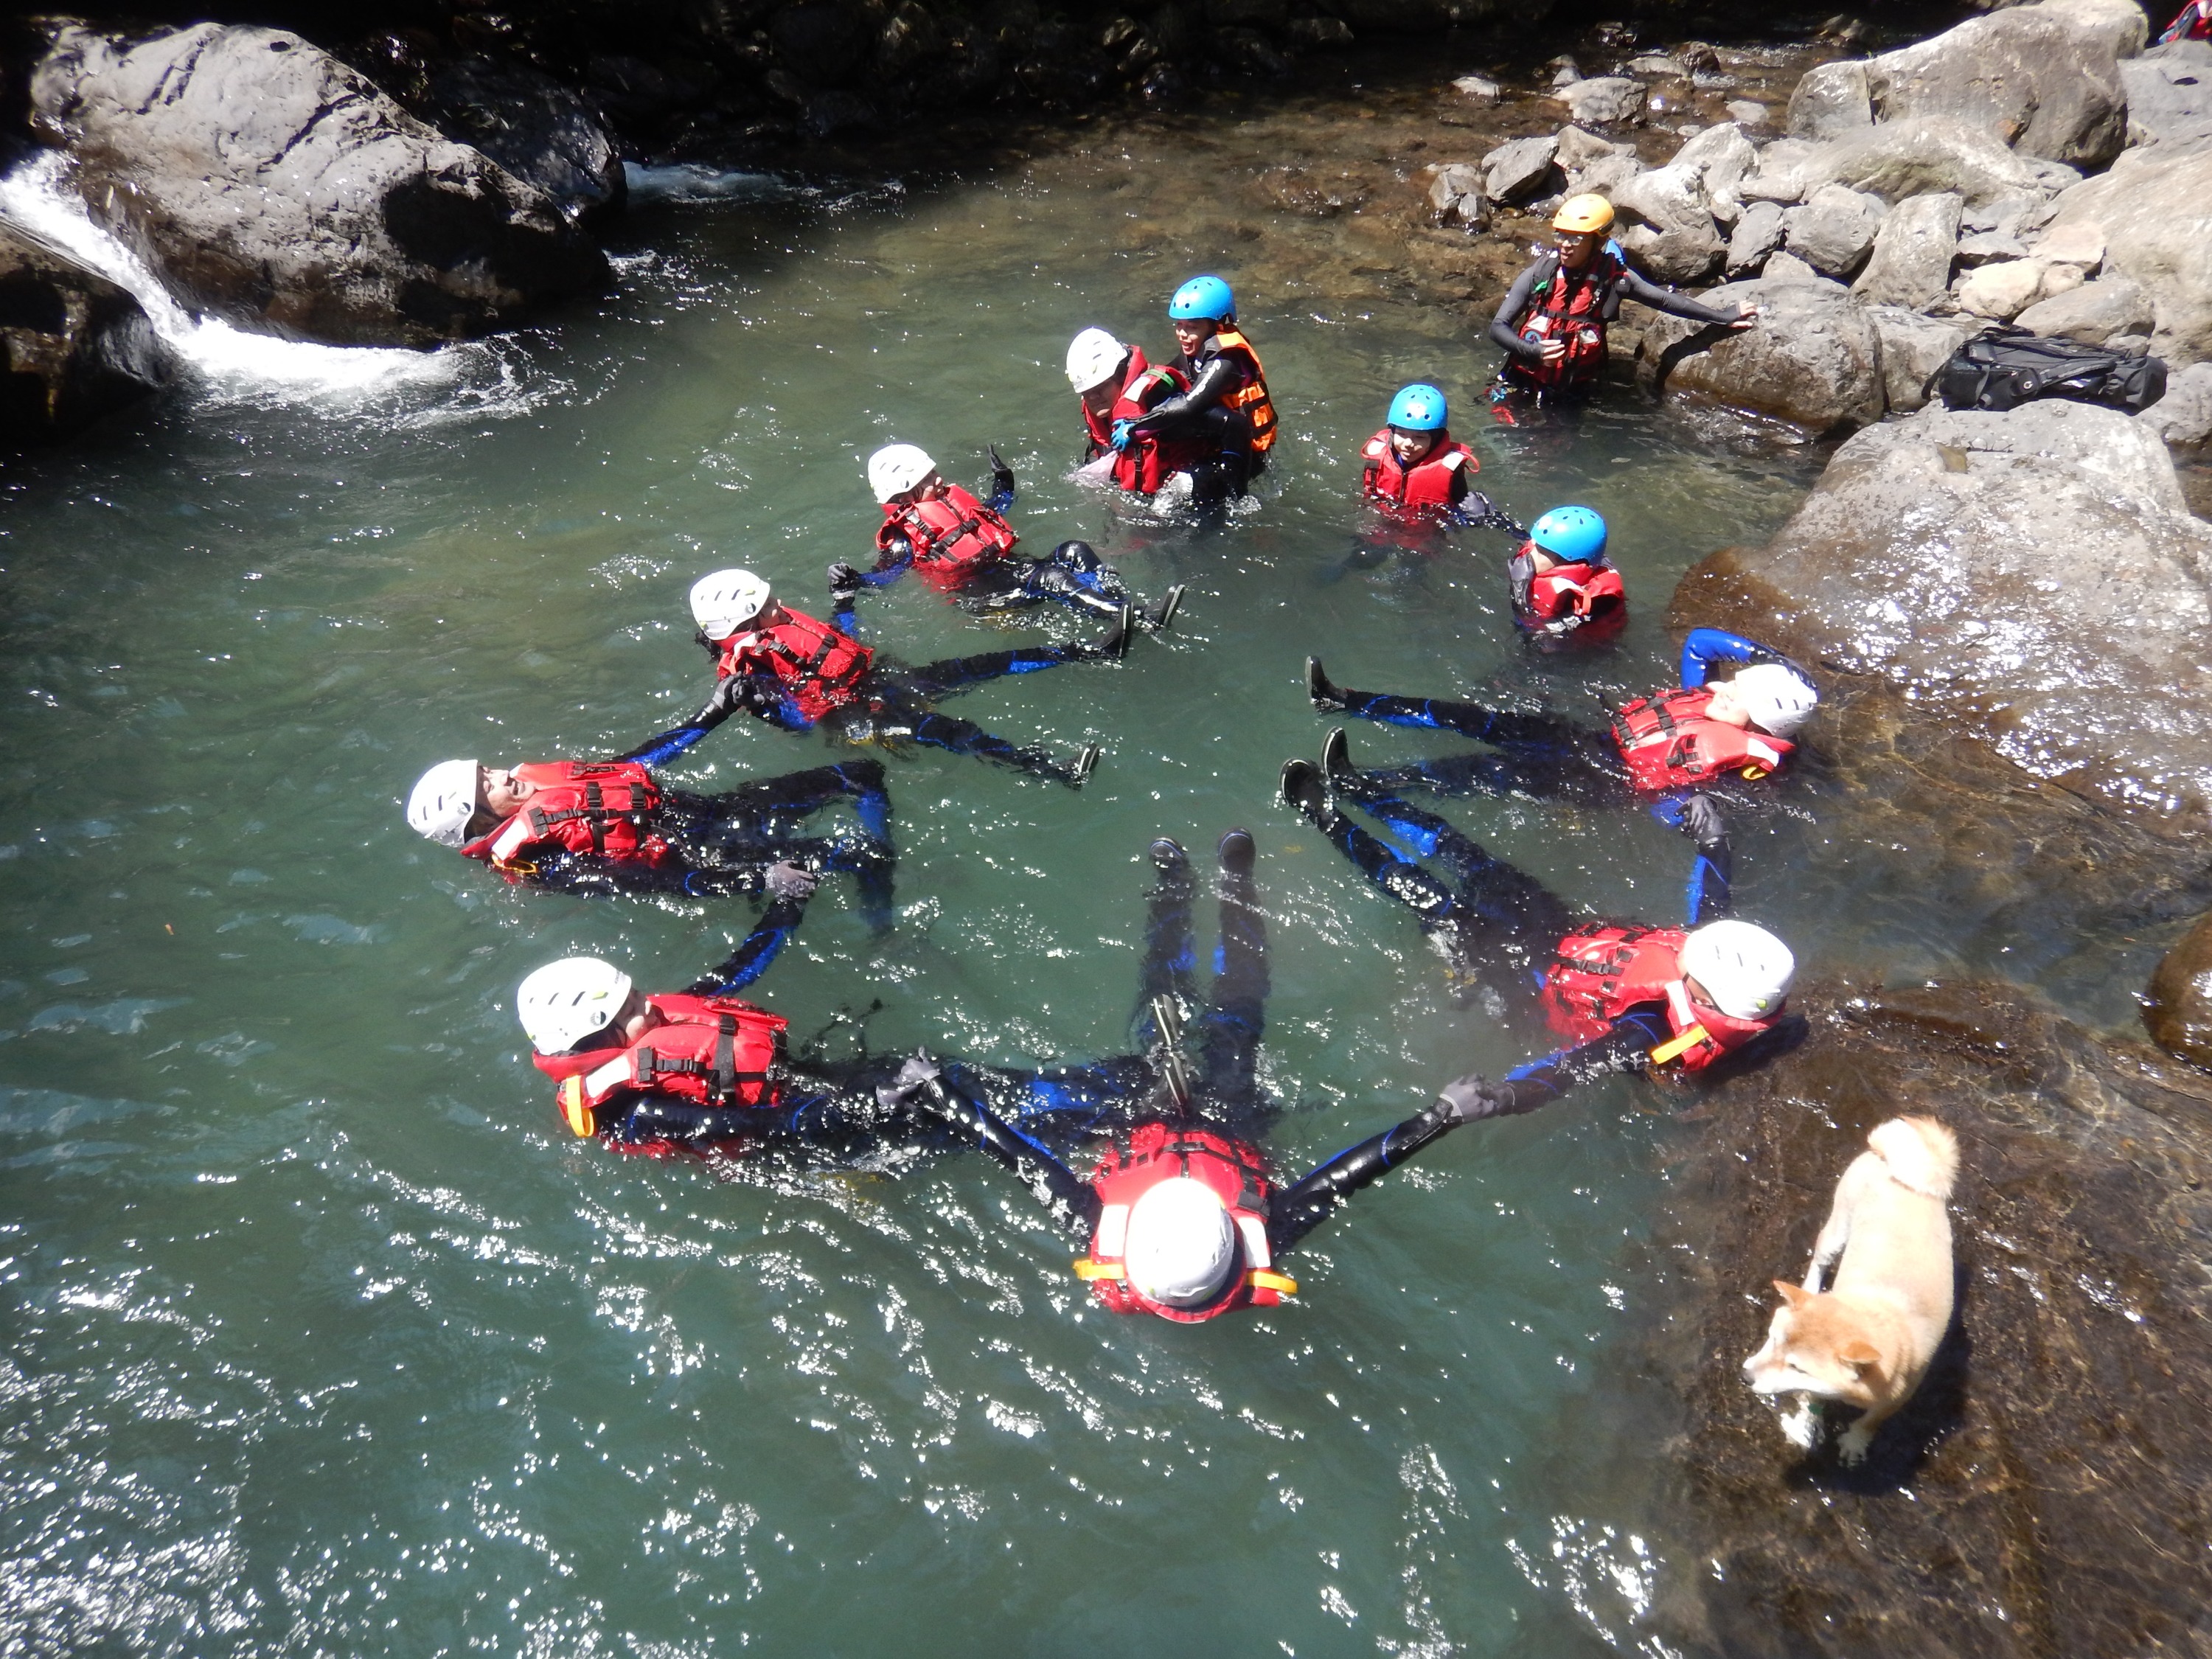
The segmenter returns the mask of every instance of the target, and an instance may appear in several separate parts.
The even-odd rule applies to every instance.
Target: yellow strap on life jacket
[[[1078,1278],[1086,1282],[1100,1279],[1121,1280],[1127,1277],[1125,1266],[1119,1263],[1101,1263],[1087,1256],[1076,1259],[1072,1264],[1073,1271]]]
[[[1674,1060],[1700,1042],[1708,1040],[1710,1035],[1702,1024],[1696,1024],[1669,1041],[1650,1050],[1649,1059],[1652,1064],[1660,1065]]]
[[[1741,771],[1741,775],[1747,781],[1759,781],[1770,775],[1770,769],[1753,763],[1744,765]]]
[[[1286,1275],[1264,1269],[1254,1269],[1248,1275],[1248,1282],[1253,1289],[1272,1291],[1283,1295],[1296,1295],[1298,1289],[1297,1282]]]
[[[562,1079],[556,1091],[556,1098],[568,1127],[577,1138],[591,1138],[596,1134],[596,1111],[586,1097],[585,1080],[580,1074]]]

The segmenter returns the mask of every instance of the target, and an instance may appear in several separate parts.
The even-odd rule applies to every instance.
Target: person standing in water
[[[1080,331],[1068,346],[1065,363],[1066,375],[1079,398],[1079,410],[1086,435],[1082,463],[1088,465],[1110,453],[1114,407],[1152,367],[1139,345],[1123,343],[1105,329],[1092,326]]]
[[[1491,395],[1500,409],[1517,397],[1547,402],[1575,401],[1594,391],[1607,359],[1607,331],[1624,296],[1669,314],[1737,330],[1750,326],[1759,314],[1753,306],[1726,313],[1651,283],[1631,269],[1621,249],[1607,235],[1615,219],[1612,204],[1602,195],[1583,194],[1564,201],[1553,219],[1556,245],[1516,276],[1488,327],[1487,337],[1507,353]]]
[[[1480,465],[1471,447],[1450,436],[1446,395],[1431,383],[1415,382],[1401,388],[1389,405],[1385,424],[1362,447],[1361,492],[1370,521],[1362,526],[1345,568],[1363,568],[1379,563],[1393,551],[1427,554],[1441,550],[1446,532],[1463,526],[1492,528],[1522,535],[1522,526],[1496,507],[1473,483]]]
[[[1278,1112],[1256,1086],[1255,1065],[1268,987],[1266,933],[1253,881],[1255,844],[1246,830],[1231,830],[1218,844],[1220,939],[1210,1001],[1201,1019],[1199,1076],[1188,1076],[1176,1007],[1192,993],[1191,873],[1182,848],[1168,839],[1151,848],[1159,878],[1152,892],[1139,1002],[1159,1054],[1156,1078],[1093,1116],[1097,1127],[1118,1121],[1121,1132],[1088,1180],[925,1056],[915,1057],[878,1094],[886,1111],[933,1110],[1012,1172],[1086,1250],[1073,1269],[1107,1309],[1189,1323],[1278,1303],[1297,1289],[1278,1263],[1351,1194],[1402,1164],[1484,1106],[1474,1079],[1448,1084],[1435,1104],[1280,1186],[1259,1142]]]
[[[1116,410],[1109,441],[1117,454],[1127,456],[1131,445],[1184,445],[1212,458],[1190,463],[1194,501],[1206,501],[1244,495],[1249,478],[1261,470],[1276,439],[1278,419],[1260,359],[1236,322],[1234,292],[1218,276],[1194,276],[1174,293],[1168,310],[1180,354],[1161,374],[1139,378]],[[1148,379],[1179,388],[1150,401],[1140,395]],[[1170,471],[1164,459],[1152,471]]]

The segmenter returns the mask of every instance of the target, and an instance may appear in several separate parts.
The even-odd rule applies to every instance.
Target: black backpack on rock
[[[2041,337],[2014,325],[1994,324],[1964,343],[1934,377],[1933,387],[1948,409],[2003,411],[2035,398],[2053,397],[2101,404],[2136,414],[2159,401],[2166,388],[2166,364],[2154,356],[2132,357],[2065,338]]]

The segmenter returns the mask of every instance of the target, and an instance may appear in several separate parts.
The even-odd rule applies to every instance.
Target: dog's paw
[[[1839,1437],[1837,1444],[1838,1462],[1847,1467],[1857,1467],[1865,1462],[1873,1437],[1870,1431],[1862,1424],[1855,1424]]]
[[[1820,1417],[1811,1400],[1802,1398],[1796,1407],[1781,1413],[1778,1421],[1787,1440],[1802,1449],[1810,1450],[1815,1443],[1820,1431]]]

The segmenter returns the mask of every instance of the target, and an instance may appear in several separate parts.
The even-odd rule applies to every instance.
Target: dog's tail
[[[1908,1188],[1941,1200],[1948,1199],[1957,1173],[1958,1152],[1955,1136],[1949,1128],[1930,1117],[1911,1116],[1892,1119],[1876,1127],[1869,1136],[1869,1146],[1883,1159],[1892,1177]]]

